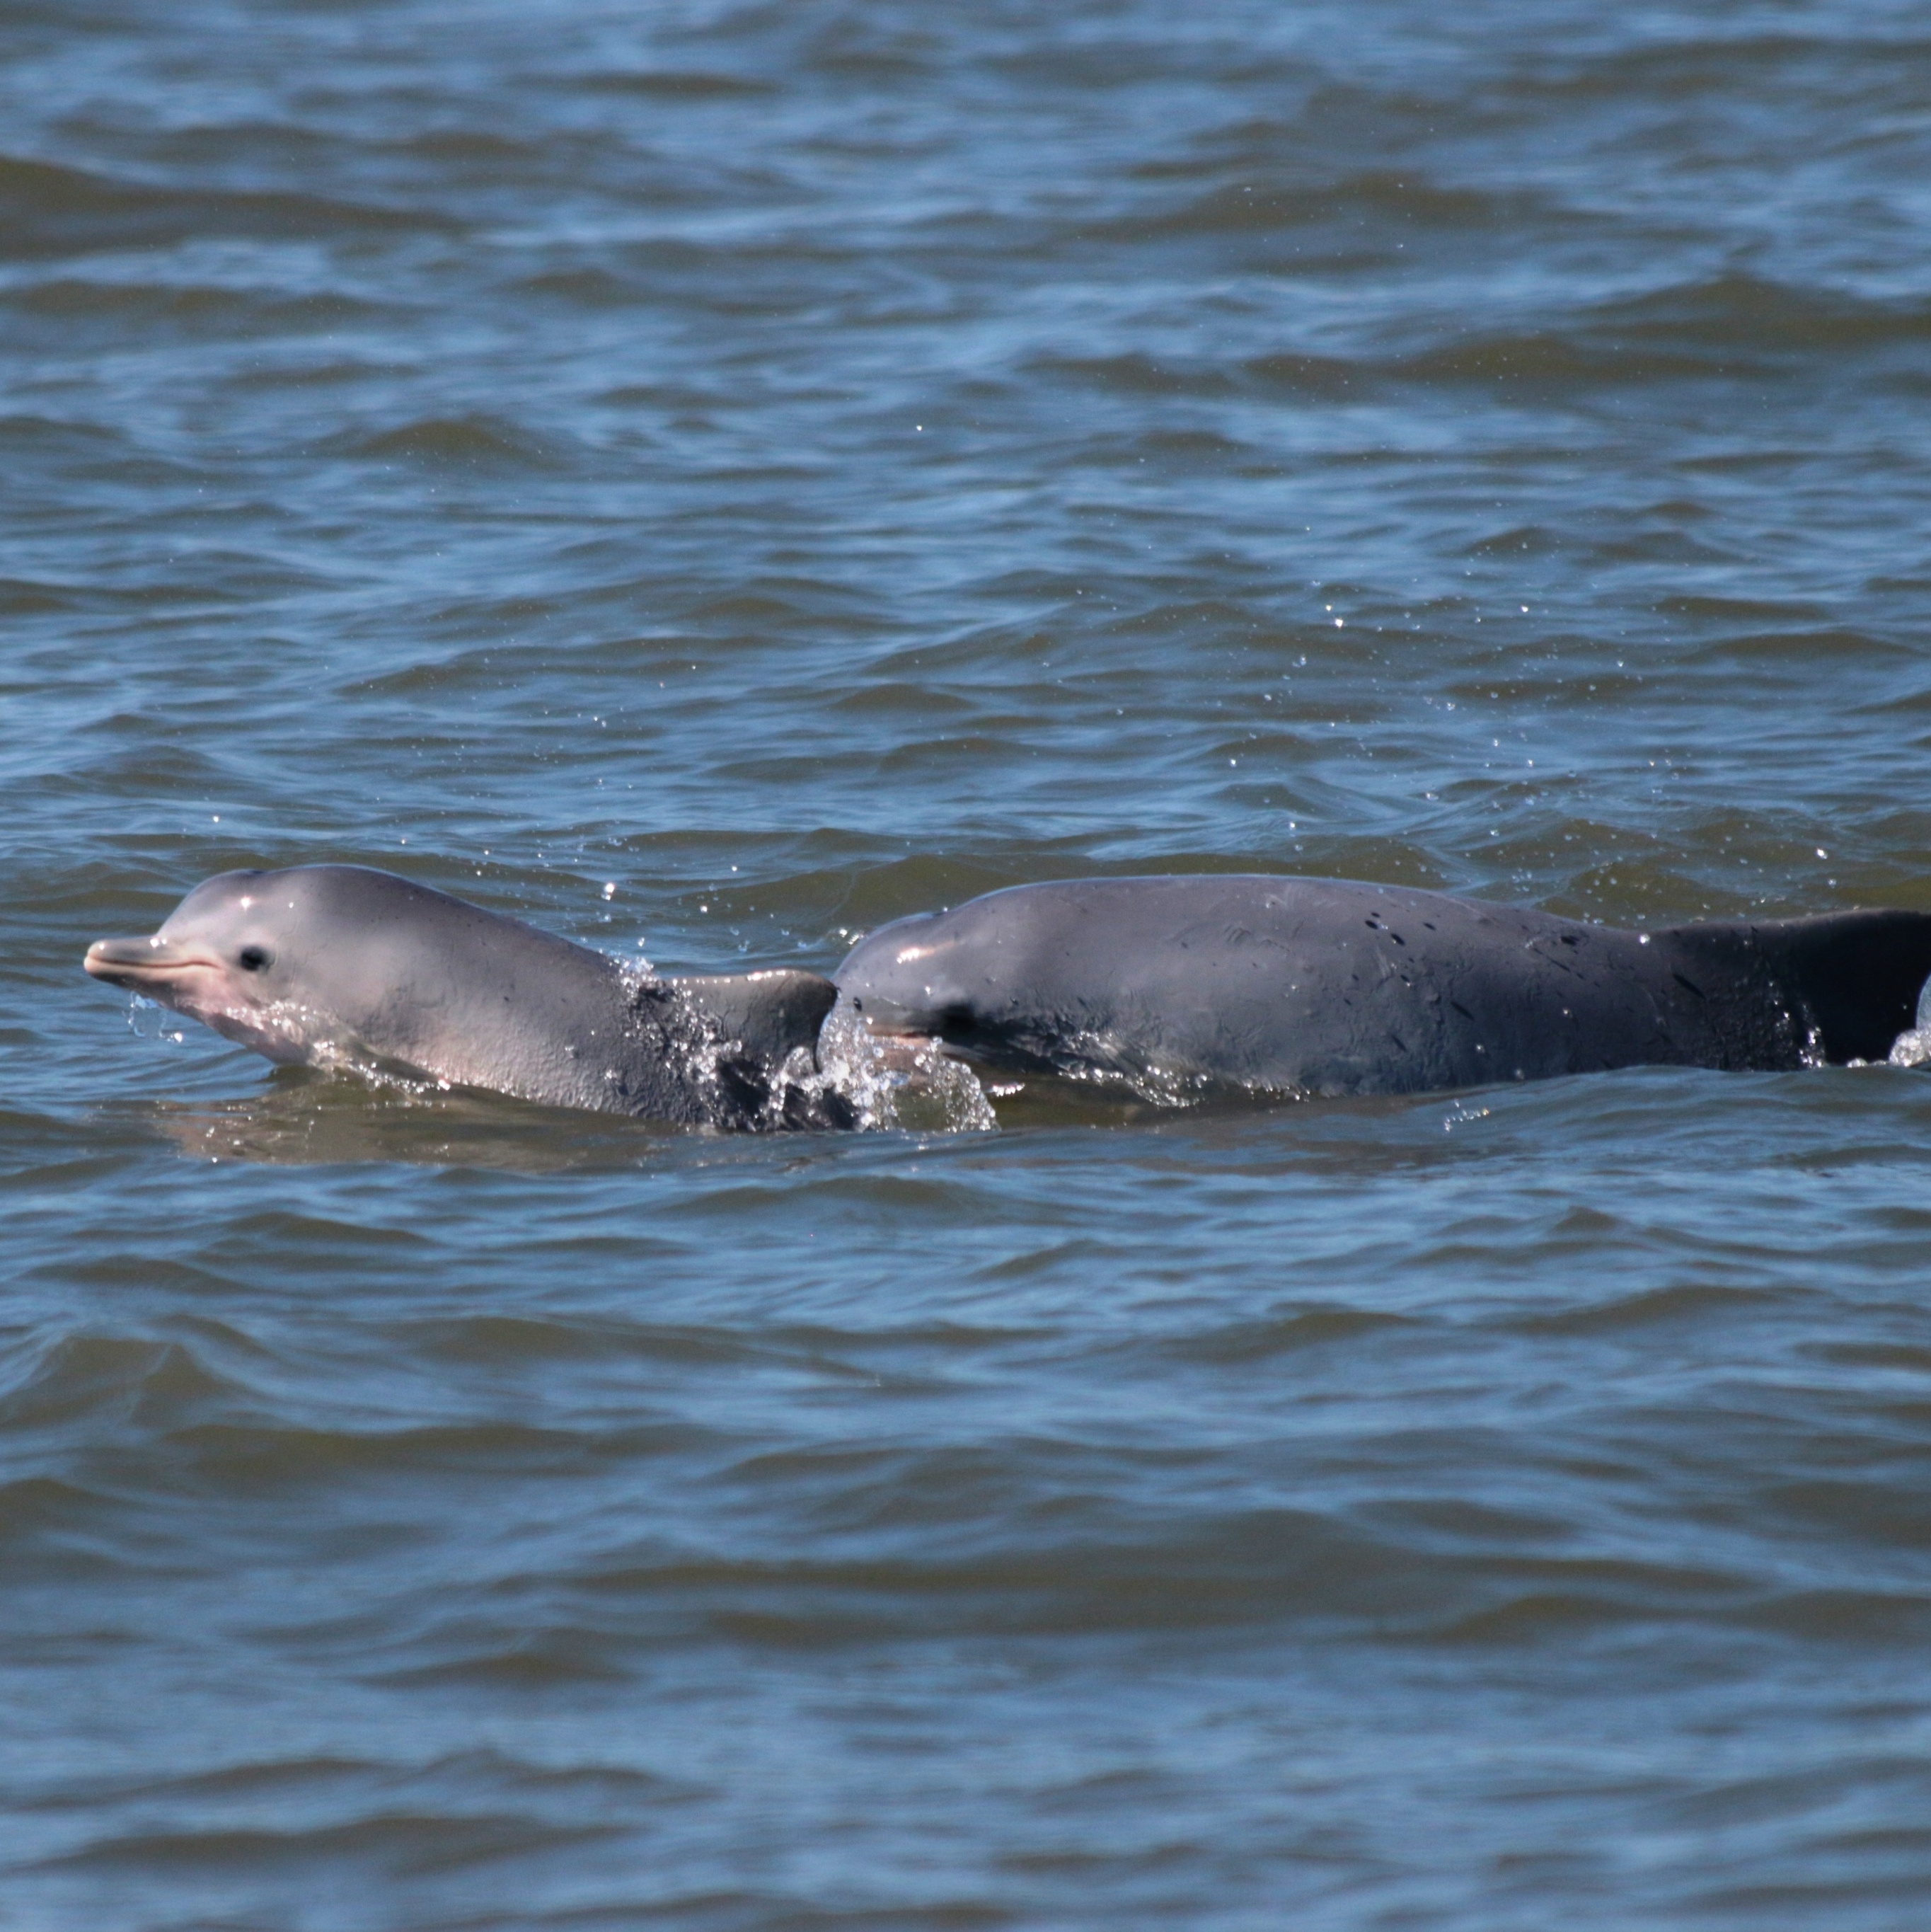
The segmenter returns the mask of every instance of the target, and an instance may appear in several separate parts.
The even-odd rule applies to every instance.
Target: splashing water
[[[841,996],[821,1028],[816,1058],[810,1048],[796,1048],[777,1072],[757,1125],[763,1128],[849,1124],[857,1130],[951,1132],[993,1131],[998,1122],[985,1091],[970,1068],[946,1058],[936,1040],[880,1040]],[[290,1039],[304,1042],[301,1060],[317,1071],[358,1080],[408,1102],[450,1093],[451,1080],[397,1069],[326,1036],[308,1010],[291,1006],[258,1011],[250,1016],[259,1027],[265,1018],[280,1021]],[[724,1061],[740,1048],[714,1021],[673,1010],[659,1018],[669,1029],[665,1044],[676,1054],[696,1088],[712,1097],[719,1119],[731,1112],[724,1096]],[[130,998],[127,1022],[138,1036],[179,1046],[187,1036],[177,1013],[137,994]],[[662,985],[646,959],[623,962],[624,978],[634,994]]]
[[[157,1040],[167,1044],[183,1044],[186,1036],[176,1015],[159,1004],[138,994],[131,996],[127,1017],[130,1030],[139,1038]]]
[[[1931,979],[1927,980],[1920,992],[1912,1028],[1897,1036],[1888,1054],[1889,1064],[1911,1069],[1931,1064]]]
[[[997,1129],[997,1118],[982,1086],[969,1067],[946,1058],[936,1040],[882,1042],[841,994],[820,1030],[816,1065],[808,1049],[794,1049],[774,1084],[773,1107],[781,1117],[787,1087],[814,1100],[829,1093],[841,1098],[856,1111],[858,1130],[937,1132],[988,1132]]]

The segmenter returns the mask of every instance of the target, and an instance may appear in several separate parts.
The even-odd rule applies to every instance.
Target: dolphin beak
[[[853,994],[847,989],[847,996],[853,1008],[874,1036],[882,1040],[922,1041],[937,1039],[940,1030],[931,1015],[917,1012],[870,990]]]
[[[921,1052],[934,1048],[946,1059],[967,1065],[972,1062],[970,1052],[944,1040],[931,1020],[869,993],[852,1001],[853,1007],[889,1069],[904,1070],[916,1067]]]
[[[931,1029],[919,1026],[906,1010],[871,994],[851,1000],[852,1006],[872,1036],[880,1040],[906,1040],[922,1039],[931,1036]]]
[[[91,976],[111,984],[139,989],[175,979],[184,968],[197,966],[218,968],[220,962],[196,950],[155,937],[104,939],[91,944],[83,959],[84,970]]]

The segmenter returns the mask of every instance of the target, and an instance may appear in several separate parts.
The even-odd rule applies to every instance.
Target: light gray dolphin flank
[[[97,941],[85,956],[89,974],[151,998],[280,1062],[356,1066],[504,1093],[530,1100],[669,1122],[736,1128],[853,1126],[853,1110],[838,1096],[787,1077],[787,1066],[813,1067],[820,1028],[836,997],[830,982],[807,971],[778,970],[728,977],[657,978],[628,970],[612,958],[393,874],[357,866],[323,865],[220,874],[193,890],[152,937]]]
[[[1198,875],[1084,880],[1017,886],[880,928],[854,949],[833,976],[875,1032],[931,1036],[985,1068],[1119,1081],[1147,1097],[1178,1100],[1219,1088],[1306,1096],[1425,1092],[1651,1064],[1757,1070],[1885,1058],[1913,1021],[1931,964],[1931,914],[1868,910],[1779,921],[1706,922],[1641,933],[1426,891],[1291,876]]]

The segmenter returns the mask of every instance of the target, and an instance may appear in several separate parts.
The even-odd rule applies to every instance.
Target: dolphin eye
[[[270,956],[262,947],[251,945],[243,949],[238,956],[239,965],[245,970],[253,972],[261,970],[270,964]]]

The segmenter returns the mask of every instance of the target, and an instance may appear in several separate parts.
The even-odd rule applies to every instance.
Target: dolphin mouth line
[[[874,1040],[880,1043],[928,1043],[937,1047],[943,1044],[936,1028],[918,1024],[916,1019],[901,1009],[889,1012],[880,1011],[876,1005],[869,1010],[861,1002],[850,1002],[850,1009],[866,1032]]]
[[[886,1065],[905,1069],[917,1065],[919,1055],[929,1052],[951,1063],[970,1068],[980,1064],[980,1057],[970,1048],[946,1040],[934,1028],[873,1018],[861,1012],[858,1016],[875,1048],[884,1056]]]
[[[873,1036],[882,1040],[931,1040],[937,1042],[938,1036],[933,1029],[920,1027],[910,1022],[901,1023],[883,1020],[876,1020],[861,1013],[859,1017]]]
[[[196,968],[218,972],[225,970],[225,963],[208,952],[162,940],[157,937],[100,940],[91,944],[83,958],[83,968],[90,976],[111,983],[138,989],[176,979],[184,971]]]

